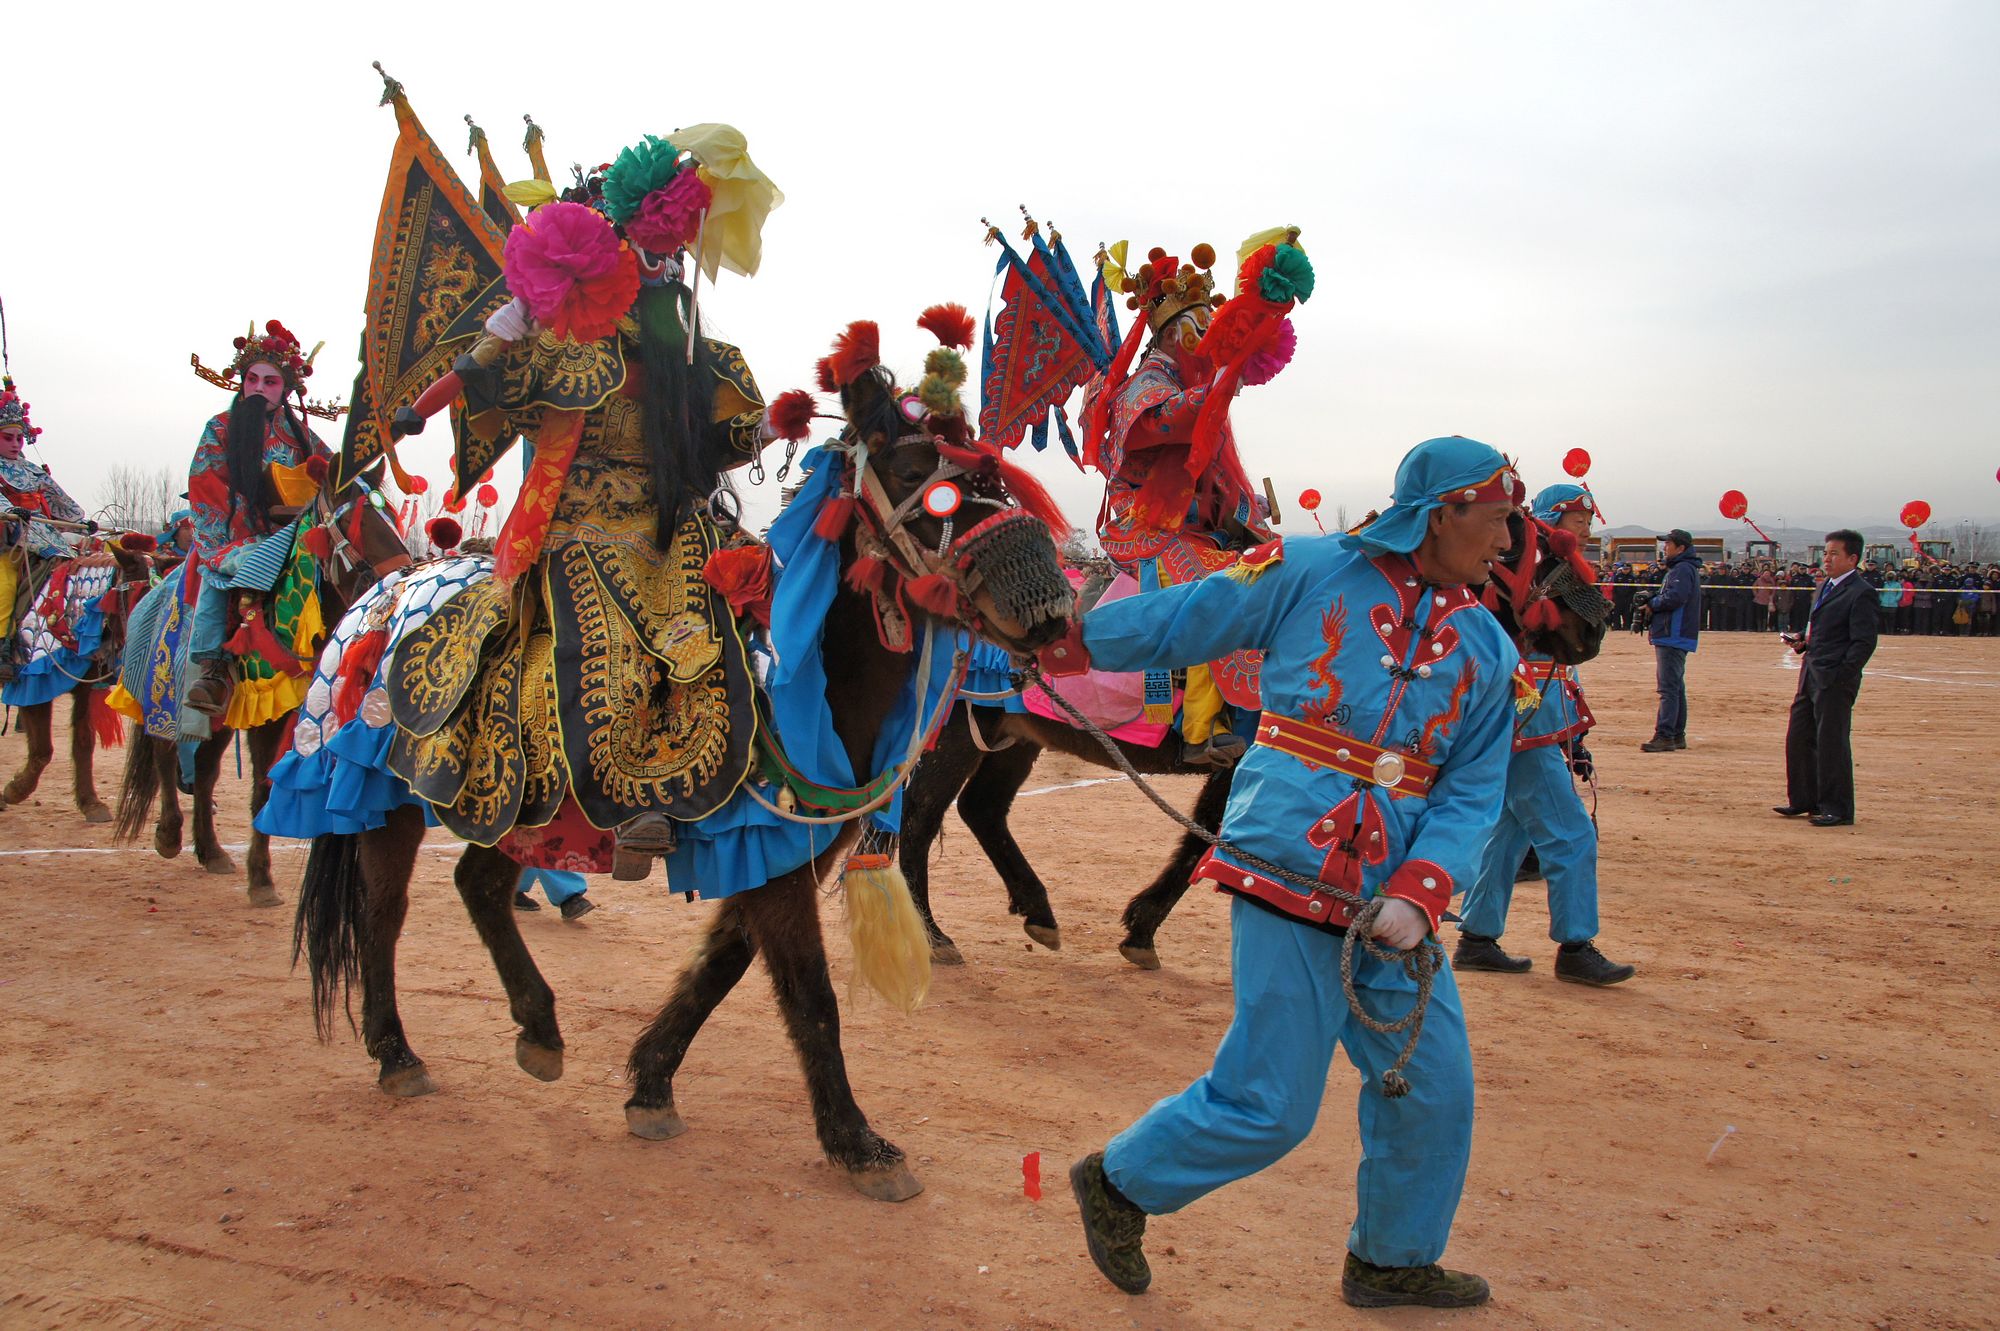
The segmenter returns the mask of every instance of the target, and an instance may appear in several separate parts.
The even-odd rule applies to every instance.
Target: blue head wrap
[[[1560,515],[1559,506],[1569,504],[1578,499],[1584,500],[1584,505],[1595,517],[1596,507],[1594,499],[1584,487],[1571,483],[1560,483],[1546,487],[1533,498],[1532,507],[1535,516],[1545,522],[1554,523]]]
[[[1521,501],[1523,487],[1506,458],[1487,444],[1460,436],[1429,439],[1412,449],[1399,464],[1391,506],[1363,529],[1338,537],[1344,547],[1372,553],[1411,553],[1420,546],[1427,532],[1429,512],[1449,502]]]

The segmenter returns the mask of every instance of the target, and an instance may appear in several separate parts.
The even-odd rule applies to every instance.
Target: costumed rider
[[[517,502],[495,541],[493,581],[472,586],[422,630],[445,656],[408,637],[396,648],[388,684],[402,733],[388,760],[452,830],[483,845],[506,841],[517,861],[563,866],[576,846],[615,831],[614,874],[636,878],[677,846],[674,820],[699,820],[723,804],[746,774],[754,722],[747,652],[727,607],[700,577],[707,556],[739,536],[726,471],[757,461],[771,439],[762,398],[739,348],[699,333],[695,292],[723,266],[747,277],[760,265],[762,221],[783,196],[750,160],[740,131],[713,123],[645,139],[561,193],[532,181],[508,191],[533,209],[508,235],[502,271],[513,301],[488,319],[485,336],[393,423],[400,437],[456,397],[455,490],[462,495],[522,436],[534,449]],[[468,770],[446,750],[462,738],[477,752],[487,745],[504,759]],[[451,701],[473,700],[448,722],[417,695],[437,696],[445,665]]]
[[[1559,980],[1598,986],[1617,984],[1635,974],[1633,965],[1612,963],[1593,944],[1598,931],[1597,830],[1575,787],[1574,779],[1590,780],[1593,768],[1583,740],[1594,722],[1583,696],[1575,667],[1560,665],[1544,654],[1530,652],[1523,669],[1540,696],[1538,706],[1516,719],[1503,808],[1475,881],[1466,894],[1453,961],[1455,968],[1517,973],[1531,969],[1531,958],[1508,955],[1500,946],[1523,852],[1534,851],[1547,884],[1551,937],[1559,946],[1554,972]],[[1564,483],[1545,488],[1533,500],[1533,515],[1552,526],[1552,552],[1562,556],[1561,544],[1577,549],[1588,540],[1595,510],[1593,497],[1582,486]]]
[[[45,563],[70,557],[78,534],[51,527],[50,522],[85,524],[84,512],[45,468],[24,456],[25,448],[43,432],[31,423],[29,404],[21,399],[10,375],[0,382],[0,681],[11,679],[16,671],[17,636],[29,601]]]
[[[1420,443],[1399,465],[1392,507],[1352,534],[1272,541],[1220,576],[1099,607],[1041,657],[1045,670],[1148,669],[1212,660],[1243,648],[1264,651],[1263,707],[1224,815],[1219,844],[1195,872],[1230,896],[1235,1015],[1209,1070],[1071,1169],[1092,1259],[1117,1287],[1136,1294],[1151,1280],[1141,1245],[1147,1217],[1174,1212],[1217,1188],[1274,1164],[1311,1132],[1337,1045],[1362,1074],[1357,1110],[1362,1150],[1342,1290],[1355,1306],[1471,1306],[1489,1297],[1485,1280],[1438,1266],[1462,1190],[1471,1142],[1474,1080],[1459,994],[1442,958],[1404,1079],[1394,1074],[1405,1035],[1372,1030],[1354,1015],[1341,987],[1343,933],[1358,911],[1322,886],[1300,887],[1245,858],[1369,899],[1370,936],[1393,949],[1428,948],[1453,891],[1470,879],[1501,804],[1517,699],[1517,649],[1475,591],[1511,544],[1508,520],[1521,501],[1521,484],[1505,457],[1481,442],[1455,436]],[[1381,960],[1357,945],[1353,956],[1356,999],[1378,1024],[1409,1014],[1417,985],[1400,960]]]
[[[1292,328],[1282,315],[1312,290],[1312,274],[1293,228],[1253,236],[1242,248],[1238,296],[1224,303],[1214,295],[1212,247],[1197,244],[1187,265],[1156,246],[1136,274],[1126,277],[1113,261],[1104,266],[1108,287],[1128,292],[1127,307],[1142,312],[1103,378],[1092,385],[1085,409],[1084,465],[1099,470],[1107,480],[1097,526],[1098,542],[1115,567],[1136,577],[1142,593],[1195,582],[1235,562],[1238,553],[1271,540],[1266,511],[1251,488],[1226,413],[1239,383],[1263,383],[1291,356]],[[1228,766],[1244,753],[1245,740],[1231,728],[1227,700],[1209,661],[1186,665],[1179,719],[1184,760],[1201,766]],[[1173,719],[1171,675],[1155,670],[1145,676],[1147,718],[1163,722]],[[1232,312],[1226,351],[1207,336],[1219,306]],[[1251,322],[1265,335],[1246,347],[1244,333]],[[1252,685],[1239,696],[1247,705],[1255,694]]]
[[[319,347],[306,354],[299,340],[276,319],[234,340],[235,355],[227,372],[219,375],[198,365],[197,372],[218,386],[236,389],[231,408],[208,421],[190,467],[187,495],[194,519],[194,547],[188,579],[199,584],[189,630],[190,675],[179,719],[182,741],[205,739],[228,712],[236,683],[229,647],[232,611],[266,598],[277,585],[291,558],[297,517],[319,489],[306,464],[314,457],[331,462],[330,449],[304,424],[304,385]]]

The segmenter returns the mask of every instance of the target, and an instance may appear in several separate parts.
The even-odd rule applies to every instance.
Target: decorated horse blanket
[[[95,554],[57,562],[40,591],[30,597],[18,631],[18,658],[23,662],[14,678],[0,692],[0,702],[18,707],[43,705],[83,684],[102,682],[106,672],[94,659],[103,645],[105,615],[102,602],[116,580],[119,569],[110,554]]]

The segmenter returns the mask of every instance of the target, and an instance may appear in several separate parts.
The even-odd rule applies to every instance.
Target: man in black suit
[[[1793,651],[1804,655],[1798,690],[1791,708],[1786,743],[1788,802],[1774,811],[1788,817],[1810,814],[1813,827],[1849,826],[1855,821],[1850,726],[1864,667],[1876,647],[1878,592],[1856,571],[1864,547],[1862,537],[1852,529],[1827,533],[1823,563],[1826,578],[1813,600],[1805,635],[1784,635]]]

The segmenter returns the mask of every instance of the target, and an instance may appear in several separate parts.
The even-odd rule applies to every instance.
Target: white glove
[[[495,337],[507,342],[518,341],[535,331],[536,324],[523,300],[516,298],[506,306],[489,316],[485,324],[485,331]]]

